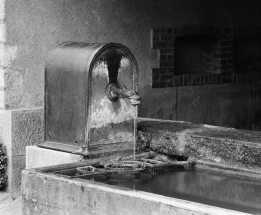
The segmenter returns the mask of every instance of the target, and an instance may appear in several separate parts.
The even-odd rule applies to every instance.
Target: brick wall
[[[172,87],[173,85],[174,63],[174,51],[175,33],[175,29],[173,28],[160,28],[158,29],[153,29],[153,39],[152,43],[153,49],[159,49],[160,56],[159,57],[159,68],[156,68],[152,69],[152,73],[153,81],[152,87]]]
[[[261,79],[260,71],[236,72],[234,71],[233,56],[233,41],[235,38],[249,36],[261,36],[261,26],[243,26],[236,28],[222,28],[214,26],[198,25],[185,25],[172,28],[156,28],[152,29],[152,49],[159,49],[159,67],[152,69],[152,88],[158,88],[193,85],[212,84],[216,84],[251,81]],[[174,61],[175,55],[175,38],[191,35],[198,35],[216,37],[220,42],[220,47],[217,51],[221,52],[216,54],[220,55],[220,60],[221,70],[218,66],[215,73],[200,73],[179,75],[175,74],[175,65]]]

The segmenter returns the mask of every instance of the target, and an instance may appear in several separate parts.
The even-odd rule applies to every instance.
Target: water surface
[[[133,175],[114,175],[98,177],[93,178],[94,181],[100,182],[112,185],[143,191],[186,200],[224,208],[240,211],[253,214],[261,214],[261,182],[253,180],[246,179],[217,172],[202,170],[196,170],[194,169],[186,170],[182,167],[171,167],[160,171],[156,171],[152,173],[141,173]]]

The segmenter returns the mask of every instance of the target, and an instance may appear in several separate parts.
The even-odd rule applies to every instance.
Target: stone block
[[[36,168],[50,166],[75,162],[81,161],[82,157],[82,156],[65,152],[57,151],[49,149],[37,147],[38,146],[30,146],[26,147],[26,167],[27,169],[32,168]]]
[[[18,110],[12,111],[12,155],[25,155],[25,147],[31,145],[39,144],[43,142],[44,140],[44,122],[43,109],[36,109],[32,110]]]

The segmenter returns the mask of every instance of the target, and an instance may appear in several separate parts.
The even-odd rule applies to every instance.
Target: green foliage
[[[6,186],[7,182],[6,170],[7,166],[7,159],[5,147],[0,142],[0,190],[4,188]]]

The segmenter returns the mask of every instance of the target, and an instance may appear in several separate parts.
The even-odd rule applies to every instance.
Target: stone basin
[[[207,171],[200,175],[193,175],[201,181],[197,186],[202,186],[199,190],[193,188],[193,184],[185,184],[185,178],[182,192],[190,192],[198,198],[206,197],[210,200],[213,198],[222,201],[231,199],[229,188],[236,189],[236,205],[243,208],[241,213],[233,207],[228,209],[202,202],[168,196],[161,193],[121,186],[120,184],[108,184],[89,177],[85,178],[74,175],[75,169],[111,159],[114,153],[110,153],[110,158],[102,154],[96,154],[94,159],[90,157],[85,161],[33,169],[23,170],[22,190],[23,204],[23,215],[40,215],[44,214],[57,215],[79,215],[88,214],[99,215],[103,214],[110,215],[132,214],[136,215],[163,214],[192,214],[196,215],[203,214],[260,214],[261,199],[255,190],[261,189],[261,164],[260,160],[261,150],[260,143],[261,137],[260,132],[248,131],[205,125],[199,125],[191,123],[162,120],[139,119],[139,130],[145,138],[139,143],[149,147],[158,153],[192,158],[195,160],[195,171]],[[216,193],[209,194],[210,188],[214,186],[219,186],[220,182],[224,184],[223,189],[228,192],[226,197],[221,197]],[[208,177],[207,173],[217,176],[213,183]],[[167,190],[170,185],[164,182],[165,186],[162,190]],[[172,182],[180,190],[178,183]],[[250,209],[255,210],[244,210],[244,207]],[[244,192],[248,194],[244,198]],[[236,180],[240,180],[239,184]]]
[[[257,214],[261,213],[260,200],[261,180],[261,169],[248,169],[236,166],[220,164],[197,160],[194,167],[197,171],[203,172],[203,175],[192,177],[199,177],[200,182],[195,184],[199,189],[186,181],[184,177],[177,181],[177,177],[169,183],[163,180],[162,190],[168,190],[173,186],[182,194],[192,193],[196,199],[202,198],[207,204],[198,203],[184,199],[171,197],[157,194],[150,192],[123,186],[118,183],[119,186],[102,183],[94,180],[89,177],[76,176],[73,174],[77,167],[81,167],[99,162],[100,159],[87,160],[89,161],[35,169],[24,170],[23,175],[22,191],[23,205],[23,214],[26,215],[54,214],[52,215],[65,214],[75,215],[92,214],[105,214],[112,215],[132,214],[136,215],[159,214],[192,214],[196,215],[203,214]],[[211,206],[211,201],[216,199],[227,207],[225,202],[232,198],[233,206],[236,210],[227,209],[215,206]],[[211,193],[211,187],[220,185],[223,184],[223,188],[226,195],[223,196],[219,193]],[[215,178],[212,181],[208,176],[204,174],[213,174]],[[230,194],[228,189],[236,189],[236,192]],[[247,211],[252,213],[238,212],[237,208],[242,211]],[[190,178],[192,181],[197,179]],[[236,180],[240,180],[239,184]],[[183,182],[183,186],[179,185]]]

